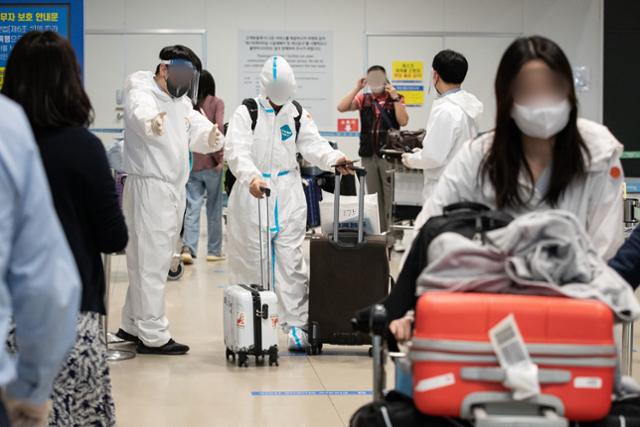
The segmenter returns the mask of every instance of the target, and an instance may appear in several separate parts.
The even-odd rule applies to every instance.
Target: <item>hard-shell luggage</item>
[[[261,284],[240,284],[228,286],[224,292],[224,340],[226,348],[226,358],[235,361],[237,356],[238,366],[248,366],[248,356],[255,356],[257,365],[264,363],[264,357],[268,357],[269,366],[274,365],[278,366],[278,349],[277,332],[279,323],[277,297],[271,288],[270,238],[269,213],[269,189],[264,189],[265,195],[267,225],[266,230],[266,236],[267,250],[263,249],[263,237],[262,218],[259,199],[258,204],[260,247],[260,258]]]
[[[317,177],[313,176],[302,176],[302,181],[307,207],[307,228],[314,228],[320,226],[320,208],[319,203],[322,196],[321,194],[321,190],[317,183]]]
[[[417,302],[416,289],[416,281],[428,263],[428,247],[433,240],[442,233],[449,232],[457,233],[469,238],[483,239],[485,234],[490,231],[508,225],[513,218],[504,212],[490,210],[487,206],[470,202],[461,202],[444,207],[442,215],[432,217],[422,226],[414,240],[397,279],[388,296],[381,302],[385,307],[390,321],[403,317],[410,310],[414,310]],[[368,334],[368,317],[371,307],[365,307],[356,314],[358,330]],[[389,336],[388,346],[394,350],[398,347],[393,337]]]
[[[560,421],[553,423],[550,419],[546,425],[566,425],[566,421],[590,421],[602,419],[609,413],[617,358],[613,334],[613,314],[605,304],[591,300],[579,300],[556,297],[463,293],[437,293],[422,294],[417,304],[415,327],[410,356],[413,363],[413,396],[418,410],[431,415],[468,418],[478,417],[477,410],[531,416],[547,410],[554,412]],[[496,345],[496,340],[503,340],[506,357],[517,358],[528,352],[531,361],[538,366],[539,395],[519,402],[514,400],[512,391],[504,386],[505,371],[499,363],[492,342]],[[525,346],[515,346],[511,340],[515,334],[497,334],[491,342],[489,331],[512,314]],[[520,425],[512,421],[510,425]]]
[[[324,343],[340,345],[361,345],[370,343],[370,337],[366,334],[354,331],[350,321],[355,311],[378,301],[387,296],[389,285],[389,267],[387,238],[383,235],[365,235],[363,227],[364,205],[364,179],[367,171],[358,168],[356,172],[360,180],[358,230],[339,230],[338,214],[340,210],[340,191],[335,191],[333,233],[328,236],[315,236],[311,238],[310,247],[309,325],[309,344],[308,353],[313,354],[320,352]],[[341,178],[336,174],[336,188],[340,188]]]

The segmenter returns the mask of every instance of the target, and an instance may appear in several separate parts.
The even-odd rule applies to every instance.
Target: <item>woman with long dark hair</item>
[[[183,246],[182,257],[185,264],[192,264],[196,258],[200,233],[200,215],[202,206],[206,198],[207,236],[207,262],[223,261],[226,257],[222,254],[222,209],[223,201],[222,197],[223,159],[223,149],[215,153],[209,154],[193,153],[193,165],[187,185],[187,206],[184,224]],[[201,112],[222,131],[224,126],[224,101],[216,95],[216,87],[214,78],[208,71],[203,69],[200,75],[199,80],[197,103],[194,108]]]
[[[106,345],[100,323],[100,315],[105,314],[105,278],[100,253],[116,253],[124,249],[128,239],[126,226],[118,202],[104,147],[99,139],[87,130],[93,115],[91,103],[82,86],[80,69],[70,43],[55,33],[34,31],[24,35],[14,47],[8,61],[2,93],[22,105],[33,129],[47,175],[57,213],[74,256],[82,282],[82,300],[78,317],[76,343],[55,382],[52,396],[53,408],[49,421],[50,425],[84,425],[115,426],[115,414],[106,355]]]
[[[578,117],[578,108],[570,63],[559,46],[547,38],[535,36],[516,39],[504,53],[498,68],[495,84],[497,110],[495,130],[468,142],[446,168],[433,194],[425,204],[415,226],[420,227],[432,216],[441,215],[445,206],[462,201],[476,202],[517,216],[531,211],[555,208],[571,212],[581,221],[599,254],[606,260],[611,258],[623,242],[622,189],[623,177],[620,159],[622,146],[605,126]],[[415,276],[421,272],[426,259],[417,260],[412,247],[397,284],[384,304],[396,319],[413,307],[415,300]],[[410,316],[391,321],[390,329],[399,342],[408,339],[411,333]]]
[[[578,106],[570,63],[561,48],[554,42],[543,37],[535,36],[518,39],[511,44],[504,54],[498,68],[495,84],[497,112],[495,130],[468,143],[447,169],[432,198],[426,203],[420,216],[422,223],[431,216],[441,214],[442,208],[448,204],[460,201],[475,201],[517,215],[534,210],[554,208],[570,211],[581,220],[602,257],[608,260],[623,242],[622,217],[622,171],[620,160],[622,146],[604,126],[578,117]]]

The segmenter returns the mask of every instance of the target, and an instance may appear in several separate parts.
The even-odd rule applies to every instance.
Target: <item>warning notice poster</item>
[[[238,92],[240,99],[254,97],[259,94],[259,75],[263,65],[268,58],[274,55],[279,55],[285,58],[294,70],[298,87],[296,98],[313,116],[320,129],[332,126],[333,118],[332,109],[334,105],[331,95],[333,87],[332,82],[333,59],[332,32],[322,31],[239,31],[238,57],[239,65]]]

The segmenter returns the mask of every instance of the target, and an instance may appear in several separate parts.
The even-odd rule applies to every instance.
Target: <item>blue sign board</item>
[[[4,79],[4,71],[12,48],[23,35],[30,31],[53,31],[70,40],[78,58],[79,64],[83,65],[83,34],[84,30],[82,0],[57,0],[53,1],[41,0],[22,0],[18,3],[0,0],[0,88]]]

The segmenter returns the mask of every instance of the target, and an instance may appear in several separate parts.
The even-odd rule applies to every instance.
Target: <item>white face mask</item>
[[[512,117],[523,134],[533,138],[548,139],[562,131],[568,125],[571,108],[568,99],[560,101],[552,101],[548,100],[527,105],[514,104],[511,114]]]

